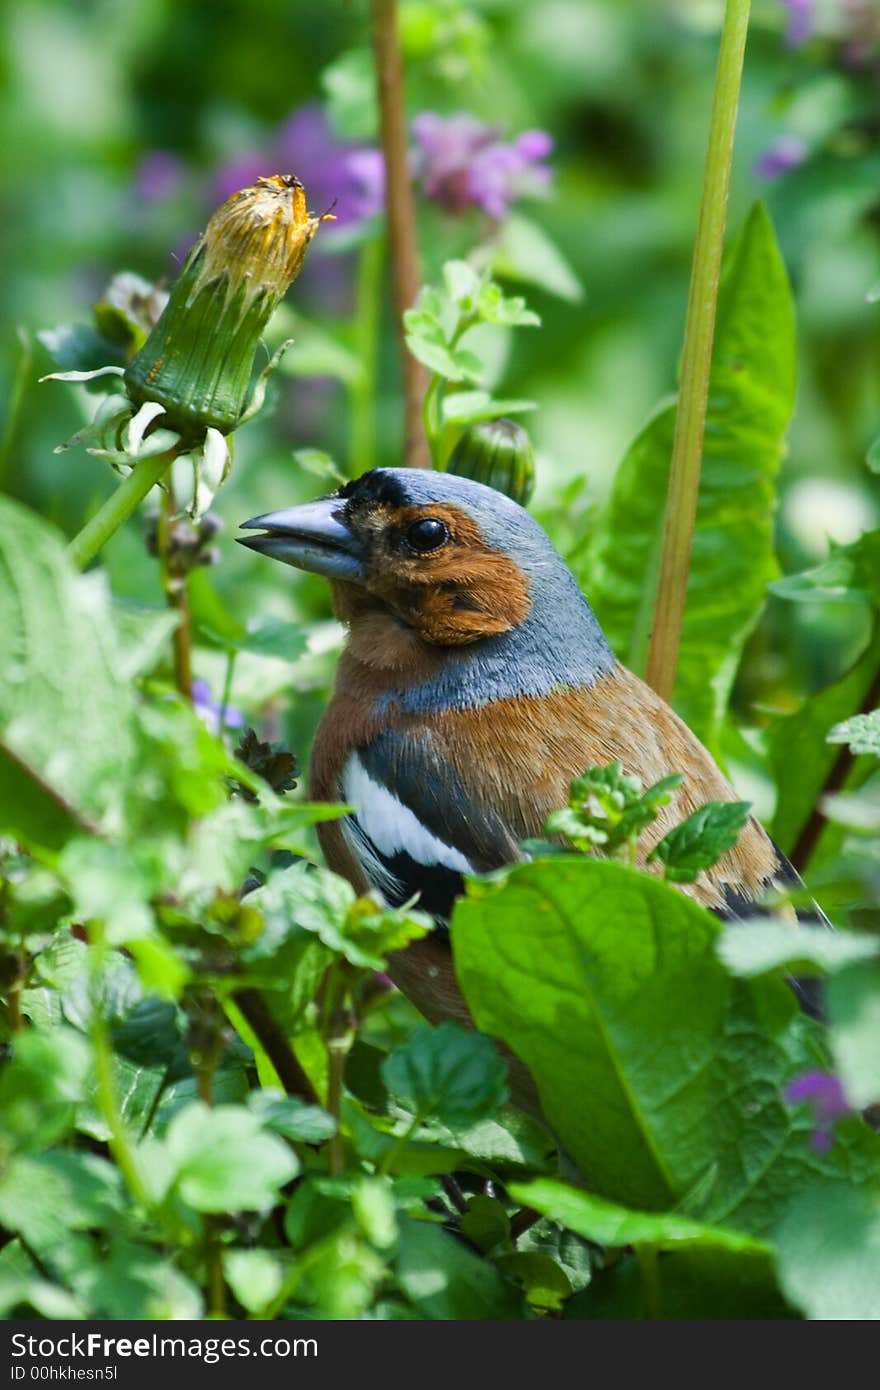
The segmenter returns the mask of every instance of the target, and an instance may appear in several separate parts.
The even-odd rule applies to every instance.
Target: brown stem
[[[803,873],[810,860],[826,824],[826,818],[822,809],[823,799],[840,791],[844,786],[857,757],[849,747],[844,745],[833,760],[821,790],[789,856],[790,862],[799,873]],[[862,702],[859,713],[869,713],[880,705],[880,671],[878,671]]]
[[[510,1232],[511,1238],[514,1242],[541,1219],[541,1213],[525,1207],[519,1210],[512,1216],[510,1224]]]
[[[168,605],[178,616],[178,623],[173,635],[174,675],[176,688],[188,700],[192,699],[191,625],[190,617],[186,567],[180,564],[180,557],[172,553],[170,547],[172,523],[177,512],[170,473],[162,497],[158,531],[158,547],[162,585]]]
[[[299,1063],[282,1029],[276,1021],[258,990],[251,987],[235,991],[233,998],[271,1061],[287,1094],[300,1096],[312,1103],[323,1104],[311,1081]]]
[[[403,65],[399,39],[397,0],[373,0],[373,37],[382,148],[385,167],[385,199],[392,284],[399,342],[404,404],[404,465],[413,467],[431,468],[428,444],[422,426],[422,401],[427,385],[427,371],[407,350],[402,316],[415,302],[420,284],[414,202],[409,174]]]

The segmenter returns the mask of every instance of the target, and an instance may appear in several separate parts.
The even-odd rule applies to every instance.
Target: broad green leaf
[[[779,1278],[785,1294],[811,1320],[880,1320],[880,1202],[876,1191],[828,1184],[816,1186],[793,1202],[775,1232]]]
[[[831,1049],[834,1057],[836,1070],[850,1104],[859,1110],[880,1101],[880,969],[876,961],[848,965],[832,976],[827,991]]]
[[[0,499],[0,622],[5,654],[0,671],[0,829],[36,846],[56,849],[75,827],[103,820],[113,806],[121,778],[132,763],[131,694],[121,678],[109,599],[101,582],[78,574],[65,555],[62,539],[52,527],[18,504],[5,498]]]
[[[278,1138],[263,1131],[260,1120],[244,1106],[219,1105],[212,1108],[195,1101],[178,1114],[169,1127],[165,1142],[167,1152],[174,1164],[174,1182],[185,1201],[200,1211],[213,1212],[266,1209],[276,1202],[280,1187],[298,1174],[299,1165],[292,1150]]]
[[[118,1237],[98,1261],[92,1256],[81,1261],[78,1269],[72,1271],[71,1280],[75,1293],[89,1301],[91,1316],[116,1320],[185,1320],[201,1318],[204,1314],[201,1294],[192,1282],[176,1268],[173,1262],[157,1251]]]
[[[772,827],[774,838],[785,854],[790,852],[824,785],[830,769],[840,750],[826,741],[829,729],[859,709],[875,678],[880,662],[880,633],[875,633],[869,645],[852,668],[838,680],[807,700],[798,711],[779,720],[772,726],[769,737],[769,763],[777,788],[777,804]]]
[[[362,1232],[372,1245],[381,1250],[389,1249],[397,1239],[398,1229],[392,1184],[390,1178],[375,1176],[363,1176],[354,1185],[351,1196],[352,1211]]]
[[[761,611],[768,580],[774,576],[773,517],[776,478],[794,395],[795,363],[794,317],[788,280],[767,213],[759,206],[752,211],[733,254],[720,295],[706,427],[702,473],[675,696],[676,708],[703,741],[715,746],[742,648]],[[579,576],[617,655],[636,671],[644,669],[659,559],[675,414],[675,404],[660,408],[634,442],[618,470],[608,503],[597,525]]]
[[[783,983],[769,977],[748,983],[731,980],[715,953],[720,926],[713,916],[672,887],[618,863],[587,859],[558,858],[515,867],[502,886],[480,884],[454,908],[452,932],[457,974],[478,1027],[506,1042],[531,1070],[547,1120],[597,1196],[642,1210],[680,1208],[696,1219],[761,1234],[777,1219],[781,1203],[820,1173],[866,1172],[880,1165],[880,1141],[857,1120],[845,1121],[830,1155],[809,1149],[809,1117],[784,1106],[783,1088],[798,1073],[826,1064],[814,1025],[799,1016],[792,996]]]
[[[718,943],[719,956],[729,971],[734,975],[753,978],[783,965],[798,974],[809,970],[834,971],[856,962],[872,959],[880,955],[880,941],[869,935],[843,931],[832,932],[823,927],[801,924],[795,927],[789,924],[762,919],[751,922],[738,923],[726,927]]]
[[[455,1023],[447,1022],[436,1028],[425,1026],[416,1029],[405,1044],[393,1051],[381,1066],[382,1076],[390,1093],[422,1119],[433,1118],[448,1126],[467,1124],[489,1115],[507,1099],[507,1065],[499,1056],[491,1039],[465,1030]]]
[[[248,1099],[248,1106],[258,1117],[263,1125],[286,1138],[311,1144],[321,1144],[336,1132],[336,1123],[332,1116],[318,1106],[306,1103],[299,1099],[285,1095],[282,1091],[264,1088],[252,1093]]]
[[[398,1285],[423,1318],[435,1320],[518,1319],[525,1315],[521,1297],[511,1284],[507,1283],[492,1264],[479,1257],[452,1236],[434,1225],[409,1220],[402,1223],[395,1269]]]
[[[91,1061],[88,1045],[76,1031],[66,1026],[60,1026],[44,1032],[34,1029],[17,1033],[11,1058],[6,1059],[0,1072],[0,1130],[10,1137],[15,1145],[31,1151],[44,1149],[72,1127],[76,1105],[83,1100]]]
[[[208,628],[201,630],[208,641],[224,648],[228,651],[242,652],[294,662],[306,650],[308,643],[308,630],[299,625],[268,617],[238,635],[223,635]]]

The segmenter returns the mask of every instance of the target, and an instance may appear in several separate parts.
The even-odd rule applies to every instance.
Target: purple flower
[[[543,162],[552,151],[552,139],[545,131],[529,130],[511,142],[505,142],[496,128],[485,125],[466,113],[444,118],[430,112],[424,112],[415,117],[412,128],[417,148],[414,170],[426,197],[442,204],[451,212],[459,214],[472,207],[479,208],[494,220],[503,220],[516,198],[544,189],[552,172]]]
[[[192,681],[192,700],[195,711],[210,732],[218,735],[221,731],[220,723],[223,712],[222,705],[211,700],[211,692],[209,684],[206,680],[198,678]],[[224,715],[224,726],[230,728],[242,727],[245,723],[245,718],[242,712],[234,706],[227,706]]]
[[[178,190],[181,184],[183,173],[182,161],[173,153],[162,150],[152,150],[144,155],[135,173],[135,191],[139,198],[149,203],[162,202],[173,196]]]
[[[298,108],[285,122],[265,151],[241,154],[222,167],[215,180],[213,192],[217,201],[223,200],[239,189],[253,183],[257,177],[274,172],[290,172],[299,177],[306,189],[310,209],[322,212],[334,204],[339,228],[349,227],[378,213],[384,201],[384,167],[381,154],[377,149],[340,141],[333,135],[321,105],[311,103]]]
[[[788,20],[786,32],[786,42],[789,47],[794,48],[800,47],[808,41],[813,31],[814,5],[814,0],[779,0],[788,13]]]
[[[760,157],[755,166],[755,172],[759,178],[769,180],[777,177],[801,165],[807,159],[808,149],[805,143],[795,136],[782,136]]]
[[[835,1122],[853,1113],[853,1109],[847,1101],[841,1081],[834,1073],[816,1070],[804,1073],[789,1084],[784,1093],[784,1097],[789,1103],[806,1102],[814,1108],[814,1126],[811,1146],[818,1152],[826,1152],[832,1145],[832,1127]]]

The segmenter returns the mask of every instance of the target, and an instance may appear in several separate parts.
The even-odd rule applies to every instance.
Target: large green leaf
[[[846,1121],[830,1154],[819,1154],[808,1145],[809,1117],[783,1103],[783,1090],[794,1074],[828,1065],[813,1024],[798,1016],[793,997],[777,977],[735,982],[725,971],[715,951],[720,928],[714,917],[678,891],[619,863],[561,857],[516,867],[500,889],[480,884],[454,910],[453,935],[457,972],[477,1025],[510,1045],[533,1073],[548,1120],[596,1195],[646,1211],[678,1208],[696,1219],[761,1234],[779,1216],[780,1204],[817,1176],[880,1170],[880,1142],[858,1120]]]
[[[775,487],[785,431],[793,407],[795,376],[795,329],[790,287],[768,215],[760,205],[751,212],[734,252],[720,294],[706,426],[702,472],[675,697],[676,708],[710,747],[716,739],[742,648],[759,615],[768,582],[776,573],[772,540]],[[617,472],[609,501],[598,523],[579,575],[618,656],[637,671],[643,670],[649,636],[675,418],[675,403],[660,408],[635,440]]]
[[[787,1296],[812,1320],[880,1320],[880,1205],[876,1193],[840,1186],[815,1187],[797,1199],[786,1213],[776,1233],[780,1281]]]
[[[35,846],[57,848],[74,828],[105,818],[111,810],[108,789],[118,785],[132,758],[131,698],[123,680],[108,596],[99,579],[79,575],[68,561],[60,535],[36,515],[4,497],[0,501],[0,630],[3,634],[4,657],[0,667],[0,828]]]

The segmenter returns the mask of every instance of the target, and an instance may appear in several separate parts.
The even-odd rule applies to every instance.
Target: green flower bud
[[[170,293],[168,303],[144,345],[124,371],[125,386],[134,405],[157,401],[166,409],[169,425],[189,438],[211,427],[226,435],[235,428],[247,405],[256,350],[265,325],[301,268],[307,247],[326,215],[308,214],[304,186],[293,175],[272,175],[233,195],[216,211],[190,253]]]
[[[474,424],[465,429],[454,449],[446,466],[446,471],[484,483],[507,495],[523,506],[527,505],[534,487],[535,473],[533,449],[527,431],[507,417]]]

